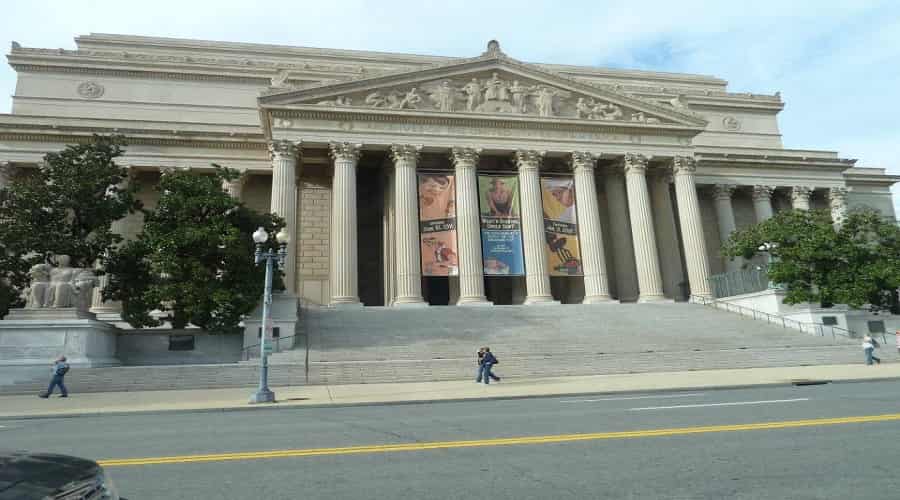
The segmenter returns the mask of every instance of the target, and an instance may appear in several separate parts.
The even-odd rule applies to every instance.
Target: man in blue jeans
[[[490,347],[484,347],[484,353],[481,359],[481,370],[479,379],[483,378],[484,384],[489,384],[491,379],[499,382],[501,378],[493,374],[491,370],[493,365],[497,364],[498,362],[497,358],[490,351]]]
[[[64,384],[64,378],[69,369],[69,366],[66,362],[66,356],[60,356],[55,362],[52,369],[52,378],[47,390],[45,393],[40,395],[41,398],[48,398],[52,393],[56,385],[59,386],[61,393],[60,397],[64,398],[68,397],[68,392]]]

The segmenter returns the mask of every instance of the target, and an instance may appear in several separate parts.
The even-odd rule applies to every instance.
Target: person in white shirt
[[[878,342],[874,340],[871,336],[867,335],[863,338],[863,342],[862,346],[864,350],[866,362],[867,365],[872,365],[873,361],[880,364],[881,360],[874,355],[874,349],[880,346],[879,345]]]

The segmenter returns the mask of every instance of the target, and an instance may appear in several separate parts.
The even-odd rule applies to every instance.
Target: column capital
[[[537,170],[540,166],[545,153],[544,151],[528,150],[517,150],[514,155],[515,162],[520,170]]]
[[[774,192],[775,187],[767,185],[754,185],[752,191],[752,198],[754,202],[770,201]]]
[[[346,142],[331,142],[329,146],[330,154],[334,160],[339,160],[356,162],[360,158],[361,152],[362,144]]]
[[[299,150],[300,142],[293,142],[285,140],[279,140],[277,141],[272,141],[268,143],[268,150],[273,160],[278,159],[296,159]]]
[[[577,171],[580,169],[593,169],[596,162],[596,155],[589,152],[584,152],[576,151],[571,153],[570,164],[573,171]]]
[[[474,168],[477,164],[482,150],[481,148],[459,147],[453,147],[450,152],[450,158],[455,168]]]
[[[795,186],[791,188],[791,197],[792,201],[804,201],[808,202],[813,191],[813,188],[808,186]]]
[[[626,153],[622,161],[625,173],[629,173],[633,172],[641,175],[645,175],[649,163],[650,157],[641,154],[633,153]]]
[[[693,157],[685,156],[674,156],[672,163],[672,167],[674,175],[688,175],[696,173],[696,162]]]
[[[711,193],[714,200],[730,201],[734,193],[737,188],[737,186],[733,184],[715,184],[712,188]]]
[[[401,145],[395,144],[391,146],[391,157],[395,163],[402,162],[410,162],[414,163],[418,160],[420,153],[423,148],[423,145]]]

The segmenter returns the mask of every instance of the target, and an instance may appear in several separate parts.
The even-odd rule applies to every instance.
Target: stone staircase
[[[474,353],[479,346],[489,345],[501,361],[495,371],[505,377],[535,377],[752,367],[787,366],[862,362],[862,353],[857,340],[817,337],[697,304],[665,303],[544,306],[447,307],[413,308],[308,308],[303,310],[294,349],[271,355],[270,385],[369,383],[397,381],[446,380],[474,378]],[[254,387],[258,379],[257,359],[242,363],[211,365],[157,366],[75,369],[65,379],[72,392],[184,389],[215,387]],[[43,380],[0,386],[0,393],[37,393],[48,381]]]

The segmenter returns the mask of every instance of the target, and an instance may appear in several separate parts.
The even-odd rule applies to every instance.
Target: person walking
[[[64,398],[68,397],[68,391],[64,384],[64,378],[70,367],[66,362],[66,356],[60,356],[54,363],[52,370],[52,378],[46,392],[38,396],[46,399],[51,395],[55,387],[59,386],[61,394],[60,397]]]
[[[880,346],[877,341],[869,335],[867,335],[863,338],[863,342],[862,346],[864,350],[865,355],[866,365],[873,365],[873,360],[880,365],[881,359],[874,355],[874,349]]]
[[[899,356],[900,354],[900,328],[897,328],[895,332],[895,343],[898,353]]]
[[[476,383],[480,383],[482,381],[483,369],[483,360],[485,351],[485,347],[480,347],[477,352],[476,357],[477,370]]]
[[[492,367],[500,362],[498,360],[491,351],[489,347],[484,347],[484,352],[481,361],[481,376],[485,384],[489,384],[491,379],[499,382],[501,379],[492,372]]]

